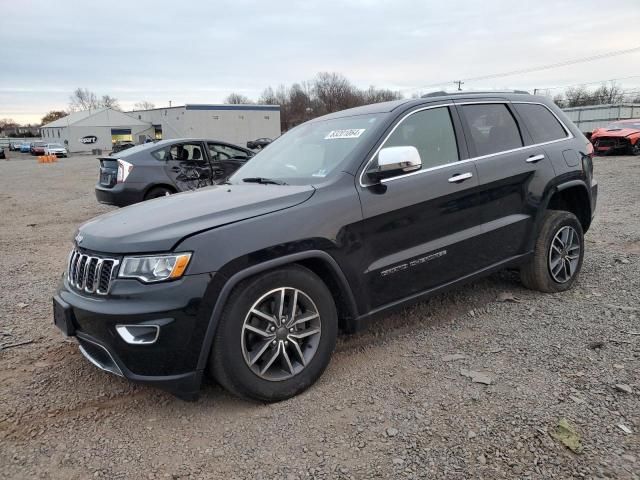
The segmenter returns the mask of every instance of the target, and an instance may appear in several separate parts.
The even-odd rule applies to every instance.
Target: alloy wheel
[[[321,318],[316,306],[309,296],[299,289],[287,287],[282,287],[270,291],[259,298],[250,308],[244,320],[241,335],[242,352],[246,363],[257,376],[265,380],[274,381],[286,380],[300,373],[309,363],[317,352],[321,334]]]
[[[554,235],[549,251],[549,258],[548,262],[551,275],[554,280],[559,283],[566,283],[573,277],[579,264],[581,249],[579,236],[575,229],[570,226],[564,226]]]

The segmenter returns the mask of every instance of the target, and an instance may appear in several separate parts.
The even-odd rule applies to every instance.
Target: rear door
[[[546,184],[554,175],[554,171],[543,147],[533,143],[527,131],[518,121],[518,117],[509,102],[483,102],[466,103],[459,101],[458,110],[464,125],[470,152],[475,157],[479,183],[482,194],[480,198],[482,215],[484,248],[478,250],[479,261],[486,267],[526,253],[534,227],[535,215],[541,204]]]
[[[476,245],[481,223],[480,209],[476,198],[478,179],[474,161],[469,160],[456,113],[447,106],[422,108],[406,116],[399,122],[380,148],[395,146],[415,146],[419,152],[422,162],[422,170],[385,179],[381,184],[374,184],[365,173],[377,165],[377,152],[357,182],[363,212],[362,237],[366,244],[367,258],[363,267],[370,308],[374,309],[447,283],[477,270]]]
[[[167,174],[172,180],[179,191],[186,191],[208,186],[213,184],[213,174],[212,167],[204,150],[204,144],[201,142],[193,141],[176,143],[167,148],[164,153],[166,161],[165,169]]]

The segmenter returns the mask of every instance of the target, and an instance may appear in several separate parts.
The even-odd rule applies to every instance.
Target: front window
[[[413,146],[418,150],[422,163],[422,170],[459,161],[459,156],[453,124],[447,106],[419,111],[412,114],[400,123],[386,141],[382,147]]]
[[[372,114],[309,122],[295,128],[280,137],[251,159],[230,178],[230,183],[241,183],[244,178],[266,178],[290,184],[303,185],[319,183],[341,171],[348,161],[351,153],[360,145],[373,135],[381,121],[382,114]]]
[[[233,159],[238,159],[243,160],[247,159],[248,155],[246,152],[223,144],[207,143],[210,159],[215,162]]]

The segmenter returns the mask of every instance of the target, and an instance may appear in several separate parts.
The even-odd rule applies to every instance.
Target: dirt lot
[[[315,387],[298,397],[272,406],[240,401],[214,385],[205,385],[199,402],[186,403],[152,388],[136,386],[96,369],[52,326],[51,299],[70,248],[76,225],[111,208],[96,204],[92,188],[97,176],[97,161],[91,157],[76,157],[41,166],[31,157],[10,153],[10,161],[0,161],[0,256],[3,274],[0,278],[0,385],[0,478],[175,478],[301,478],[487,478],[640,478],[640,157],[597,158],[595,164],[601,191],[597,219],[586,237],[586,257],[578,286],[564,294],[546,295],[522,289],[515,273],[504,272],[389,317],[364,333],[342,338],[329,368]],[[575,454],[551,436],[560,419],[566,419],[581,437],[583,453]],[[484,371],[492,384],[476,383],[460,372]]]

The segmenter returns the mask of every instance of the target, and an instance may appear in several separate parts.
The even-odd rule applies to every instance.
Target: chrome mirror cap
[[[381,179],[397,173],[404,173],[419,170],[422,166],[420,155],[417,149],[413,146],[396,146],[394,147],[387,147],[380,150],[378,156],[377,167],[366,173],[374,178]]]

